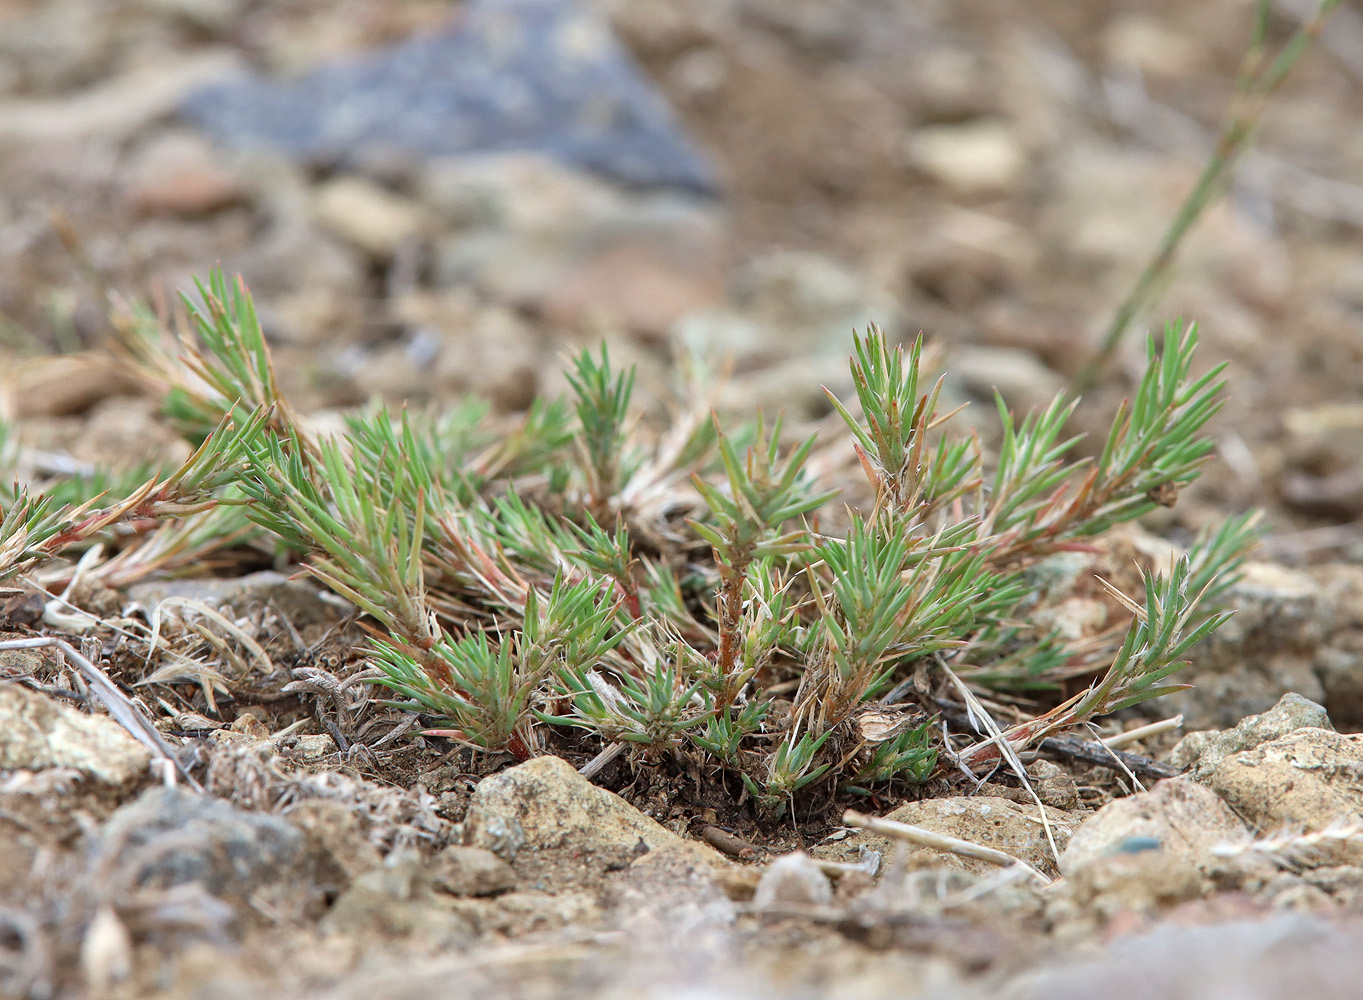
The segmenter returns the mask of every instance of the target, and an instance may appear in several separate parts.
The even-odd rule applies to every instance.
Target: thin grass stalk
[[[1312,18],[1300,27],[1285,44],[1276,58],[1261,73],[1268,10],[1272,0],[1258,0],[1252,39],[1238,76],[1232,110],[1222,127],[1213,152],[1164,235],[1156,251],[1116,311],[1095,356],[1073,380],[1077,391],[1085,391],[1095,384],[1138,315],[1150,305],[1157,289],[1166,284],[1183,240],[1210,207],[1228,190],[1237,164],[1254,143],[1269,100],[1313,39],[1317,37],[1340,0],[1322,0]]]

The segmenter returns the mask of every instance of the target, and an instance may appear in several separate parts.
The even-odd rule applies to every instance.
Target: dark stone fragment
[[[196,90],[182,105],[181,112],[229,146],[263,144],[312,163],[360,168],[409,156],[427,157],[504,152],[535,152],[635,187],[673,187],[714,194],[715,173],[681,131],[668,108],[603,21],[575,0],[472,0],[448,29],[357,57],[335,60],[291,82],[252,77]]]

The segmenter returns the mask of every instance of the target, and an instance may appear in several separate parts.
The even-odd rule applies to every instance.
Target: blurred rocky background
[[[1248,40],[1252,6],[1243,0],[1198,3],[931,0],[0,0],[0,340],[8,410],[82,458],[107,458],[145,436],[135,389],[80,353],[106,338],[110,295],[144,296],[163,309],[215,262],[244,275],[262,308],[289,392],[307,406],[345,406],[379,396],[422,403],[473,390],[509,411],[556,387],[560,353],[604,337],[655,386],[681,351],[735,359],[727,404],[782,409],[811,422],[827,413],[819,383],[839,383],[852,329],[874,322],[904,337],[923,330],[952,374],[951,398],[987,402],[995,386],[1017,408],[1043,403],[1077,371],[1207,158]],[[1165,526],[1177,536],[1225,510],[1263,504],[1274,512],[1280,559],[1358,552],[1353,524],[1363,509],[1363,178],[1363,18],[1347,3],[1277,97],[1235,187],[1193,236],[1151,322],[1178,315],[1203,322],[1202,364],[1231,360],[1232,402],[1216,424],[1223,461]],[[1079,416],[1096,427],[1126,391],[1144,349],[1139,329]],[[1289,1],[1277,5],[1270,32],[1280,42],[1305,13]]]
[[[303,409],[339,408],[379,398],[424,407],[476,392],[507,413],[561,387],[560,357],[602,339],[661,396],[679,360],[693,353],[732,373],[720,405],[777,410],[810,427],[830,417],[821,382],[845,396],[850,332],[875,322],[903,339],[923,330],[963,420],[992,426],[994,388],[1017,410],[1044,404],[1077,375],[1207,159],[1251,33],[1249,0],[915,0],[0,0],[0,410],[54,469],[183,449],[109,353],[111,306],[140,298],[168,316],[214,264],[242,274],[256,297],[287,394]],[[1265,996],[1356,996],[1363,885],[1360,759],[1363,736],[1363,491],[1363,4],[1344,3],[1273,102],[1234,187],[1195,231],[1145,328],[1177,315],[1202,322],[1201,366],[1229,361],[1230,402],[1213,423],[1220,458],[1175,508],[1145,525],[1175,540],[1250,505],[1267,508],[1273,533],[1228,600],[1241,613],[1198,653],[1194,691],[1173,706],[1191,731],[1178,746],[1150,744],[1190,774],[1091,812],[1116,779],[1036,764],[1065,879],[1047,892],[937,856],[893,859],[873,892],[844,863],[836,892],[813,866],[815,892],[785,896],[711,849],[675,836],[690,823],[642,781],[630,789],[649,816],[547,756],[481,781],[452,760],[369,775],[326,734],[273,733],[245,707],[229,727],[181,712],[182,735],[212,731],[206,798],[144,783],[147,752],[110,722],[55,701],[72,691],[0,685],[0,993],[48,998],[77,973],[92,997],[435,997],[457,983],[482,996]],[[910,801],[892,816],[1049,860],[1023,791],[993,782],[980,795]],[[1136,330],[1076,416],[1085,428],[1103,427],[1142,365],[1144,330]],[[1239,843],[1257,833],[1303,823],[1353,856],[1283,852],[1273,863]],[[1278,0],[1268,29],[1279,45],[1315,4]],[[0,676],[32,677],[46,652],[7,650]],[[839,858],[867,844],[844,829],[828,839]],[[784,852],[805,834],[779,827],[768,847]],[[262,573],[253,584],[308,589]]]

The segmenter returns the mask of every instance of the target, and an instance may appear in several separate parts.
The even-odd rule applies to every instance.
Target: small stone
[[[1274,915],[1266,919],[1260,908],[1200,926],[1172,919],[1145,932],[1116,937],[1090,957],[1064,950],[1006,993],[1013,1000],[1144,1000],[1155,997],[1170,1000],[1219,997],[1264,1000],[1268,998],[1309,997],[1318,1000],[1345,1000],[1354,996],[1363,977],[1363,951],[1359,932],[1342,921],[1313,919],[1297,915]]]
[[[875,324],[892,337],[899,328],[899,309],[892,295],[869,283],[860,272],[831,256],[808,251],[775,251],[748,262],[734,278],[733,300],[741,311],[766,326],[774,351],[787,355],[803,350],[844,361],[851,344],[851,334]]]
[[[1362,588],[1348,585],[1348,579],[1322,577],[1270,563],[1245,563],[1242,575],[1219,600],[1237,612],[1209,638],[1184,679],[1194,687],[1162,699],[1156,706],[1165,714],[1182,713],[1191,729],[1232,728],[1246,717],[1269,711],[1288,691],[1322,704],[1327,698],[1317,657],[1323,646],[1348,625]]]
[[[217,33],[224,33],[237,23],[243,12],[244,0],[139,0],[139,5],[154,14],[179,20],[199,30]]]
[[[1222,732],[1190,732],[1170,751],[1169,758],[1173,765],[1187,769],[1192,780],[1206,783],[1221,762],[1227,757],[1305,728],[1333,729],[1324,707],[1295,693],[1287,693],[1270,711],[1242,719],[1233,729]]]
[[[1337,720],[1341,728],[1347,731],[1357,731],[1363,728],[1363,656],[1354,651],[1331,647],[1319,649],[1315,661],[1315,667],[1323,688],[1325,701],[1330,717]]]
[[[459,230],[510,233],[565,233],[620,212],[628,196],[599,179],[539,155],[504,153],[435,159],[424,166],[418,185],[422,202],[432,207],[449,225]]]
[[[1039,760],[1029,768],[1029,775],[1038,798],[1047,806],[1064,810],[1073,810],[1078,808],[1080,804],[1078,790],[1070,771],[1051,761]]]
[[[169,132],[158,135],[139,151],[130,169],[126,187],[128,200],[136,211],[151,214],[159,213],[189,215],[205,214],[238,202],[244,197],[245,191],[239,179],[223,165],[225,158],[199,136],[181,132]]]
[[[1336,866],[1314,867],[1302,871],[1300,878],[1327,893],[1335,903],[1348,912],[1355,913],[1363,909],[1363,869],[1355,865],[1334,865]]]
[[[487,397],[500,412],[522,412],[532,403],[540,387],[539,370],[543,363],[545,348],[535,330],[509,309],[493,307],[479,309],[472,317],[460,322],[457,315],[435,312],[431,317],[433,328],[439,332],[439,355],[431,369],[436,392],[443,395],[475,393]]]
[[[1238,572],[1238,578],[1222,598],[1226,605],[1237,609],[1237,613],[1218,630],[1214,641],[1216,646],[1252,642],[1266,647],[1313,649],[1325,631],[1333,627],[1335,615],[1333,603],[1317,582],[1307,573],[1273,563],[1246,562]]]
[[[770,354],[772,346],[770,331],[761,323],[729,306],[716,306],[693,311],[678,319],[669,334],[673,341],[704,358],[746,358]],[[762,374],[766,367],[751,375]],[[808,359],[822,364],[822,359]]]
[[[783,909],[789,907],[822,906],[832,902],[833,895],[832,886],[815,861],[801,850],[781,857],[770,863],[758,883],[753,900],[754,907],[759,910]]]
[[[573,890],[548,892],[526,888],[489,898],[447,898],[451,911],[475,927],[481,936],[497,935],[507,938],[516,938],[530,934],[551,932],[568,927],[580,933],[600,923],[603,915],[598,901],[591,893]]]
[[[1136,841],[1148,841],[1165,859],[1176,859],[1198,867],[1210,867],[1215,863],[1210,851],[1217,844],[1242,840],[1248,833],[1247,827],[1214,792],[1186,778],[1176,778],[1160,782],[1151,790],[1111,801],[1077,827],[1060,859],[1060,871],[1068,876],[1101,859],[1119,853],[1131,853]]]
[[[827,358],[794,355],[757,366],[754,370],[726,380],[720,389],[719,402],[721,412],[760,411],[770,415],[785,414],[789,420],[816,420],[830,414],[831,406],[824,390],[825,386],[842,400],[855,399],[854,390],[847,368],[831,368]]]
[[[963,124],[935,125],[915,130],[909,138],[909,156],[915,166],[943,185],[961,194],[995,194],[1013,189],[1019,183],[1026,165],[1026,154],[1014,129],[1005,123],[988,119]]]
[[[256,744],[260,741],[253,735],[233,730],[229,728],[221,728],[209,732],[206,737],[209,744],[215,748],[246,748]]]
[[[561,757],[541,756],[482,780],[472,794],[464,824],[464,843],[492,851],[513,864],[521,875],[564,859],[602,868],[611,863],[629,863],[642,851],[688,843],[614,794],[593,784]],[[713,857],[716,867],[728,864],[718,853],[700,844],[703,853]]]
[[[452,845],[439,852],[429,863],[430,878],[435,888],[457,896],[492,896],[515,888],[518,879],[511,866],[491,851],[482,848]]]
[[[339,238],[376,259],[385,260],[391,257],[401,244],[418,236],[423,227],[420,208],[414,203],[372,182],[359,177],[341,177],[326,183],[315,195],[312,206],[312,215],[317,224]]]
[[[112,395],[95,403],[84,414],[86,420],[75,425],[71,437],[62,442],[62,448],[75,459],[103,467],[134,467],[138,465],[155,464],[165,467],[178,467],[190,457],[192,449],[186,440],[171,429],[154,400],[142,395]],[[115,605],[121,608],[121,600]]]
[[[996,109],[999,96],[998,88],[987,83],[993,74],[984,50],[974,45],[951,44],[946,38],[939,38],[932,45],[924,47],[913,60],[906,60],[902,70],[907,80],[911,80],[915,109],[926,121],[957,122],[977,119]]]
[[[306,189],[284,195],[267,195],[271,203],[282,202],[275,221],[240,264],[243,277],[262,307],[279,297],[306,295],[306,289],[320,289],[342,303],[342,308],[331,315],[325,343],[333,343],[341,339],[341,332],[360,331],[363,325],[353,313],[359,313],[367,274],[372,264],[359,250],[333,236],[311,220],[309,212],[312,202]],[[321,335],[314,333],[312,343],[323,342]],[[295,302],[292,308],[297,312],[304,312]]]
[[[499,303],[536,313],[557,326],[576,328],[597,324],[620,328],[648,339],[659,339],[680,316],[721,299],[730,232],[723,213],[710,201],[670,192],[624,192],[538,157],[502,156],[434,163],[424,171],[421,186],[425,202],[435,206],[455,230],[435,243],[433,269],[436,285],[446,289],[471,288]]]
[[[1363,467],[1351,465],[1336,472],[1322,476],[1299,472],[1285,475],[1280,482],[1280,491],[1284,502],[1295,511],[1311,517],[1342,521],[1352,521],[1363,513]]]
[[[230,731],[249,737],[254,740],[263,740],[269,738],[269,730],[257,716],[251,712],[247,711],[241,713],[230,725]]]
[[[293,742],[293,746],[302,762],[307,763],[315,763],[337,752],[337,748],[334,738],[328,734],[309,734],[296,737]]]
[[[1262,887],[1255,895],[1275,909],[1288,912],[1305,913],[1334,910],[1336,904],[1325,890],[1304,880],[1294,873],[1282,872]]]
[[[121,726],[107,717],[89,715],[13,683],[0,683],[0,771],[24,770],[37,771],[53,768],[72,768],[93,779],[115,786],[127,784],[146,775],[151,756],[149,751]]]
[[[611,244],[573,263],[544,294],[543,313],[549,322],[571,329],[597,325],[622,329],[650,340],[662,340],[673,323],[691,311],[719,300],[723,287],[721,268],[724,257],[721,238],[706,233],[673,231],[667,241],[658,234],[619,235]]]

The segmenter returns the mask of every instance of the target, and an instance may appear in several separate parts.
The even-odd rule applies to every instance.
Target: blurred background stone
[[[533,151],[635,186],[669,186],[709,193],[715,186],[713,170],[675,125],[665,103],[615,40],[607,23],[579,0],[476,0],[463,8],[449,29],[356,58],[336,60],[291,82],[253,78],[206,88],[190,96],[182,107],[186,116],[229,144],[265,143],[316,163],[362,165],[369,158],[402,155],[426,157],[489,151]]]

